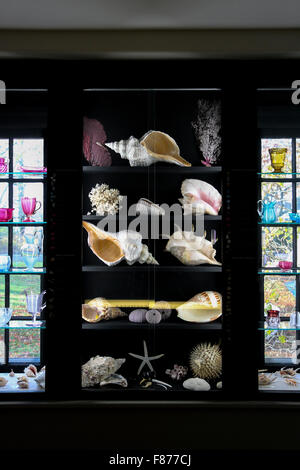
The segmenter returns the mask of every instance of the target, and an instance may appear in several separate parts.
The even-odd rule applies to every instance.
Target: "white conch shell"
[[[89,361],[82,365],[82,387],[88,387],[93,386],[99,384],[116,372],[121,366],[125,361],[125,359],[115,359],[111,357],[107,356],[97,356],[95,357],[91,357]]]
[[[37,375],[34,379],[37,382],[41,388],[45,389],[45,382],[46,374],[46,370],[45,366],[44,366]]]
[[[182,231],[179,227],[178,230],[172,234],[166,246],[166,251],[170,252],[185,265],[199,265],[204,264],[220,265],[222,264],[215,260],[216,251],[213,247],[212,243],[205,238],[205,236],[197,236],[194,232]]]
[[[137,204],[136,205],[136,212],[142,214],[161,215],[165,215],[165,210],[158,205],[149,200],[145,198],[140,198]]]
[[[203,214],[218,215],[220,209],[222,204],[222,197],[220,193],[213,186],[206,182],[201,180],[195,179],[187,179],[182,182],[181,191],[183,198],[179,200],[186,209],[191,208],[193,213]]]
[[[91,249],[99,259],[109,266],[115,265],[119,263],[124,259],[126,260],[127,264],[131,265],[138,261],[141,264],[158,264],[149,251],[147,245],[142,243],[142,235],[139,233],[132,230],[124,230],[113,234],[102,230],[98,227],[94,225],[84,221],[83,226],[89,233],[88,243]]]
[[[128,139],[115,142],[111,142],[104,144],[108,147],[120,154],[122,159],[127,159],[131,166],[149,166],[158,161],[168,162],[176,164],[180,166],[191,166],[191,164],[181,157],[179,148],[174,139],[166,133],[150,130],[139,140],[132,136]]]
[[[82,305],[82,318],[88,322],[92,323],[96,323],[103,320],[108,320],[115,319],[121,317],[128,316],[122,311],[116,307],[112,307],[106,299],[99,297],[93,299]]]
[[[201,293],[196,295],[188,301],[177,307],[178,317],[185,321],[202,323],[214,321],[222,315],[222,297],[220,293],[213,291],[205,291]]]

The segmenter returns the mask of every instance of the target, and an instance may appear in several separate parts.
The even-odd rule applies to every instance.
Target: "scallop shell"
[[[98,297],[89,301],[85,304],[82,305],[82,318],[88,322],[92,323],[96,323],[103,320],[109,320],[119,318],[127,315],[117,307],[111,307],[109,303],[106,299]]]
[[[98,227],[90,223],[83,221],[83,225],[88,233],[88,242],[89,246],[95,255],[102,261],[109,266],[113,266],[119,263],[124,259],[126,260],[127,264],[131,265],[138,261],[141,264],[159,264],[157,262],[149,251],[147,245],[142,243],[142,236],[140,233],[130,230],[126,230],[113,234],[103,231]]]
[[[201,323],[214,321],[222,315],[222,296],[218,292],[212,291],[206,291],[196,295],[191,299],[188,302],[184,303],[176,309],[178,313],[178,317],[185,321]]]
[[[199,265],[203,264],[222,265],[215,259],[216,251],[213,247],[212,243],[203,237],[195,235],[193,231],[190,232],[179,229],[172,234],[166,246],[166,251],[168,251],[185,265]]]
[[[183,198],[179,200],[186,210],[190,207],[193,213],[203,214],[218,215],[220,209],[222,204],[222,197],[220,193],[213,186],[206,182],[201,180],[195,179],[187,179],[182,182],[181,191]]]
[[[134,309],[129,315],[129,321],[135,323],[142,323],[146,321],[146,316],[147,310],[145,309]]]
[[[206,380],[199,378],[189,378],[183,382],[183,387],[186,389],[196,391],[207,391],[211,388],[209,384]]]
[[[145,198],[141,198],[136,205],[136,212],[142,214],[161,215],[165,215],[165,210],[158,205]]]
[[[105,145],[121,155],[121,159],[127,159],[131,166],[149,166],[158,161],[168,162],[176,164],[180,166],[191,166],[191,164],[181,157],[179,148],[174,139],[166,133],[150,130],[139,140],[132,136],[129,139],[106,143]]]

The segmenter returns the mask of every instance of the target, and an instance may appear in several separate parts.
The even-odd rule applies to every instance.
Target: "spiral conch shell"
[[[131,265],[138,261],[141,264],[158,264],[158,263],[149,251],[147,245],[142,243],[142,236],[140,233],[130,230],[124,230],[114,234],[109,233],[90,223],[83,221],[83,227],[88,231],[88,242],[89,246],[95,255],[108,266],[113,266],[119,264],[124,258],[128,264]]]
[[[92,323],[96,323],[103,320],[108,320],[115,319],[121,317],[128,316],[122,311],[116,307],[112,307],[109,302],[103,298],[99,297],[89,301],[82,305],[82,318],[88,322]]]
[[[185,321],[201,323],[214,321],[222,315],[222,297],[220,293],[213,291],[205,291],[201,293],[196,295],[188,301],[177,307],[178,317]]]
[[[189,167],[191,164],[180,156],[180,150],[174,139],[164,132],[149,130],[140,140],[132,136],[129,139],[106,143],[105,145],[121,155],[121,159],[127,159],[131,166],[149,166],[159,161],[167,162],[176,164],[176,165]]]
[[[182,182],[181,191],[183,198],[179,200],[185,209],[191,208],[193,213],[202,214],[218,215],[220,209],[222,204],[222,197],[220,193],[213,186],[206,182],[201,180],[195,179],[187,179]]]
[[[192,231],[182,231],[179,227],[178,230],[172,234],[166,246],[166,251],[168,251],[185,265],[199,265],[203,264],[222,265],[215,259],[216,251],[213,247],[212,242],[208,241],[205,236],[198,236]]]

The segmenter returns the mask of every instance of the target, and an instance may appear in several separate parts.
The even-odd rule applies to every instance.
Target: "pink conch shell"
[[[181,191],[183,198],[179,200],[183,206],[187,208],[190,207],[193,213],[203,214],[218,215],[220,209],[222,204],[222,196],[213,186],[206,182],[201,180],[193,179],[187,179],[182,182]]]
[[[95,119],[90,119],[84,116],[83,131],[83,152],[85,157],[92,166],[97,166],[104,167],[111,166],[112,160],[110,154],[108,150],[104,145],[107,139],[105,131],[101,123]]]

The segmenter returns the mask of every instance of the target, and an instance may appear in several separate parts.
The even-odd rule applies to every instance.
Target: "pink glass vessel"
[[[2,158],[4,157],[0,158],[0,173],[6,173],[7,171],[7,163],[6,163],[4,158]]]
[[[11,220],[13,216],[13,212],[14,208],[0,208],[0,222],[7,222]]]
[[[281,269],[284,270],[288,270],[292,269],[293,263],[290,261],[280,261],[278,264]]]
[[[36,200],[36,198],[22,197],[21,199],[21,203],[22,209],[26,217],[23,222],[35,222],[35,221],[31,216],[37,212],[41,207],[41,202]]]

